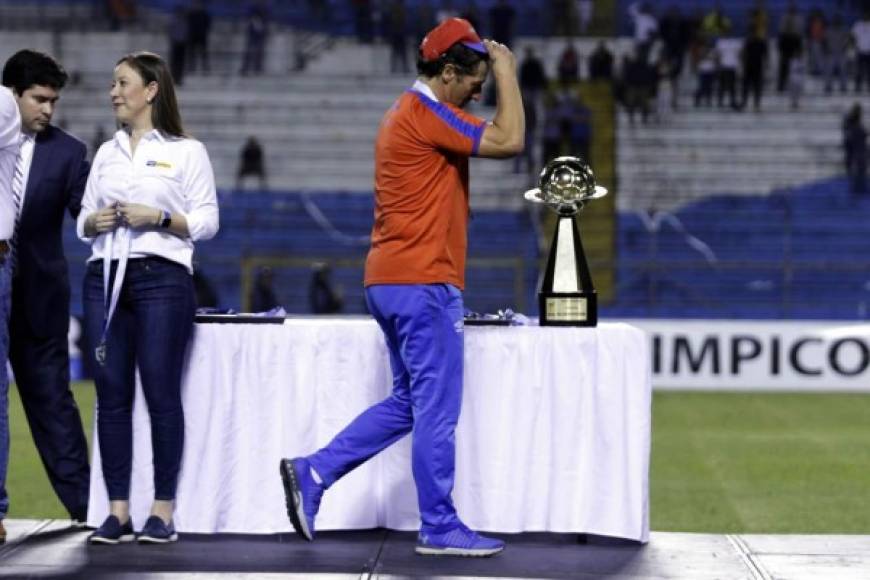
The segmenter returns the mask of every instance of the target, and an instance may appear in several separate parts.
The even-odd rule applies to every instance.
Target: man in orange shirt
[[[454,433],[460,412],[463,368],[463,290],[467,241],[469,156],[509,157],[523,150],[524,118],[514,56],[508,48],[490,40],[482,41],[467,20],[451,17],[429,32],[420,45],[417,81],[385,112],[375,144],[375,219],[365,272],[366,302],[385,335],[390,354],[394,390],[388,398],[362,413],[324,448],[309,456],[280,461],[289,517],[296,531],[311,541],[314,536],[314,521],[323,492],[342,476],[413,430],[412,469],[418,494],[421,522],[416,553],[490,557],[504,548],[504,542],[472,532],[460,521],[451,498],[455,460]],[[495,80],[498,100],[495,118],[489,123],[462,110],[470,101],[479,99],[490,68]]]

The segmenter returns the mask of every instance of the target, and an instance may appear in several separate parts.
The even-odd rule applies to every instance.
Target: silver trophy
[[[538,187],[524,193],[525,200],[545,204],[558,213],[558,219],[539,293],[539,318],[541,326],[597,326],[597,298],[583,249],[576,217],[587,201],[604,197],[608,190],[595,184],[593,172],[585,161],[577,157],[563,156],[551,160],[541,172]]]

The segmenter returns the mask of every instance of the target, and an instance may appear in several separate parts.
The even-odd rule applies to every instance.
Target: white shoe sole
[[[496,554],[504,550],[504,547],[485,549],[442,548],[421,546],[415,546],[415,553],[422,555],[435,555],[471,557],[488,557]]]
[[[139,543],[145,543],[162,544],[176,542],[178,539],[178,533],[174,533],[167,538],[160,538],[149,536],[141,536],[137,539]]]
[[[118,539],[114,539],[97,536],[93,536],[89,538],[89,543],[96,544],[115,545],[119,543],[127,543],[132,542],[136,539],[134,534],[128,534],[126,535],[121,535]]]

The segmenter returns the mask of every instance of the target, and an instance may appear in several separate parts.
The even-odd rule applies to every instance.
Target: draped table
[[[455,500],[461,518],[474,529],[501,532],[545,531],[587,533],[649,541],[648,482],[651,421],[651,380],[646,334],[624,323],[601,323],[597,328],[515,327],[464,327],[465,355],[463,406],[457,430]],[[357,414],[388,395],[392,384],[388,355],[381,332],[371,318],[287,318],[283,324],[196,324],[184,375],[182,393],[186,423],[184,452],[174,521],[179,532],[277,533],[292,531],[286,515],[278,466],[280,458],[308,454],[324,445]],[[417,530],[419,516],[410,465],[410,437],[406,437],[335,484],[325,495],[316,523],[318,530],[376,528]],[[150,422],[137,378],[131,511],[137,529],[146,521],[153,494]],[[88,524],[99,525],[109,512],[95,429]]]

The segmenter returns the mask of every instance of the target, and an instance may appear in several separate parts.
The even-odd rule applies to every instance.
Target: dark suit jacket
[[[90,166],[86,158],[87,151],[85,144],[58,128],[51,126],[37,134],[17,236],[17,268],[13,283],[11,327],[13,333],[22,332],[34,336],[66,336],[68,331],[70,291],[67,261],[63,250],[62,233],[64,214],[67,209],[74,219],[78,216]]]

